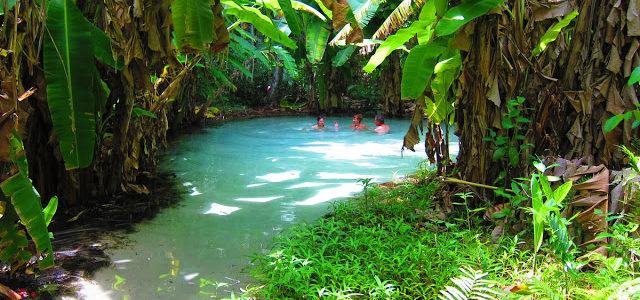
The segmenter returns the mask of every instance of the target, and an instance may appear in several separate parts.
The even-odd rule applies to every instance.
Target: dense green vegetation
[[[536,253],[538,245],[534,243],[534,223],[516,230],[507,228],[505,235],[497,236],[492,231],[499,219],[486,216],[485,210],[459,206],[446,216],[442,208],[444,197],[453,196],[461,204],[468,200],[468,194],[449,195],[433,174],[422,171],[418,183],[401,183],[392,189],[376,186],[368,191],[368,195],[335,204],[330,214],[313,224],[303,224],[286,230],[276,241],[270,254],[257,256],[254,273],[266,284],[262,287],[251,289],[249,295],[272,299],[292,299],[328,297],[340,299],[354,298],[387,299],[432,299],[445,296],[444,291],[452,295],[461,292],[457,297],[443,299],[467,299],[473,289],[481,299],[571,299],[585,296],[589,299],[624,299],[640,297],[637,291],[640,286],[638,257],[640,242],[632,237],[638,226],[637,222],[619,223],[612,228],[612,242],[606,248],[612,256],[608,257],[596,252],[577,250],[566,231],[554,230],[553,217],[542,217],[548,236],[540,241],[540,253]],[[524,201],[517,210],[531,210],[531,201]],[[470,290],[466,293],[461,279],[468,280]],[[564,199],[558,206],[565,206],[571,199]],[[625,215],[626,220],[633,220],[635,215]],[[571,222],[561,218],[570,227]]]
[[[413,113],[403,146],[412,150],[423,139],[426,153],[440,175],[449,174],[476,184],[498,184],[495,194],[482,190],[456,198],[457,210],[441,219],[427,218],[422,213],[437,206],[437,212],[454,197],[430,198],[434,186],[406,185],[385,193],[373,188],[363,201],[336,206],[335,214],[316,227],[300,226],[281,239],[277,256],[257,259],[262,263],[261,275],[273,283],[260,292],[272,298],[329,294],[339,298],[352,293],[378,297],[427,297],[443,287],[461,266],[467,278],[481,276],[480,269],[502,286],[523,285],[550,298],[573,297],[579,293],[621,292],[636,282],[623,283],[636,274],[637,202],[638,103],[640,12],[629,1],[563,1],[547,5],[532,1],[473,0],[465,1],[431,0],[376,1],[372,0],[262,1],[219,0],[127,1],[2,1],[0,40],[0,161],[2,172],[0,203],[0,261],[14,272],[24,267],[45,269],[55,265],[48,226],[56,212],[70,221],[111,202],[113,195],[151,193],[144,184],[154,171],[159,153],[166,145],[167,132],[238,110],[273,108],[303,109],[310,114],[351,112],[350,100],[362,101],[356,109],[384,112],[388,117]],[[454,124],[460,139],[460,154],[455,165],[449,162],[447,129]],[[505,207],[483,222],[475,218],[483,210],[494,211],[499,203]],[[370,268],[369,255],[377,255],[376,268]],[[268,270],[273,259],[282,267]],[[420,269],[428,263],[438,272]],[[302,290],[303,279],[314,283]],[[304,253],[318,247],[325,252]],[[593,259],[583,265],[582,255]],[[348,256],[356,259],[346,266]]]

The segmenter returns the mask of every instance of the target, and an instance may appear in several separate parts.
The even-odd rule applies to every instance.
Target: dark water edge
[[[36,271],[37,276],[33,274],[26,274],[24,268],[20,268],[12,274],[6,266],[0,265],[0,282],[13,290],[25,289],[30,293],[36,291],[36,299],[56,299],[62,296],[75,296],[76,282],[84,278],[90,278],[99,268],[110,266],[111,260],[105,251],[115,245],[127,244],[126,234],[135,231],[135,225],[143,221],[152,219],[163,209],[176,206],[183,199],[183,195],[189,191],[175,182],[175,174],[167,172],[158,172],[154,174],[148,174],[138,181],[149,189],[150,194],[121,194],[107,200],[102,204],[87,208],[74,221],[55,219],[48,228],[54,235],[52,242],[55,258],[55,266],[47,270]]]

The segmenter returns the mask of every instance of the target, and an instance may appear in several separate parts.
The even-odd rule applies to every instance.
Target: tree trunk
[[[385,65],[381,72],[380,78],[383,101],[383,113],[388,116],[395,117],[403,115],[404,113],[401,100],[401,90],[402,70],[401,68],[399,52],[396,50],[389,55],[385,61]]]
[[[278,107],[279,101],[279,99],[275,96],[277,93],[277,89],[282,81],[283,71],[282,67],[278,66],[277,65],[274,69],[273,75],[273,79],[268,92],[266,96],[267,100],[266,102],[269,103],[273,107]]]
[[[632,136],[630,122],[605,135],[602,124],[611,116],[634,108],[637,98],[634,89],[626,86],[625,79],[640,60],[637,51],[640,19],[627,2],[612,0],[587,0],[583,2],[568,1],[568,9],[532,7],[519,8],[521,1],[514,1],[508,6],[514,8],[514,19],[505,13],[489,15],[467,25],[455,42],[462,49],[464,64],[457,85],[456,119],[458,124],[457,133],[460,138],[459,166],[464,178],[470,181],[490,184],[503,169],[508,171],[507,183],[513,177],[528,175],[531,154],[539,156],[558,155],[568,159],[586,157],[594,164],[602,163],[615,168],[623,166],[623,156],[614,149],[616,144],[629,144]],[[489,136],[489,129],[493,129],[500,136],[512,137],[516,132],[502,128],[501,121],[507,110],[505,102],[518,96],[526,98],[524,106],[531,109],[521,113],[532,122],[526,124],[522,133],[527,139],[521,143],[534,143],[533,151],[520,151],[518,168],[510,168],[506,162],[492,162],[495,147],[482,138]],[[581,13],[573,22],[575,26],[571,35],[561,34],[541,55],[531,56],[531,51],[549,27],[557,23],[556,16],[566,15],[575,8]],[[525,35],[535,42],[526,42]]]

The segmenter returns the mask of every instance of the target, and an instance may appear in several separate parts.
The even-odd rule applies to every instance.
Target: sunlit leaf
[[[48,204],[43,210],[46,225],[47,227],[50,223],[57,210],[58,204],[58,198],[59,197],[55,196],[50,199],[50,200]]]
[[[535,56],[543,52],[546,48],[551,42],[555,41],[561,30],[565,27],[578,15],[578,11],[574,11],[563,18],[561,21],[554,25],[541,37],[540,41],[537,45],[533,50],[531,55]]]
[[[291,30],[292,33],[296,35],[301,35],[302,29],[299,17],[294,10],[291,0],[278,0],[278,2],[287,22],[287,24]]]
[[[253,24],[255,29],[259,31],[266,36],[279,43],[291,49],[296,49],[297,47],[294,41],[286,35],[277,27],[273,23],[270,18],[261,13],[258,9],[246,6],[240,6],[233,1],[229,0],[224,0],[220,2],[225,5],[224,14],[233,15],[244,22]]]
[[[203,50],[206,44],[212,42],[214,36],[213,27],[214,15],[208,0],[176,0],[171,3],[171,7],[175,38],[179,48],[182,53],[190,52],[196,50]]]
[[[371,72],[384,61],[385,58],[393,51],[401,47],[419,32],[424,31],[430,24],[424,21],[415,21],[407,28],[400,29],[396,34],[390,36],[379,46],[374,54],[370,59],[367,64],[363,69],[366,72]]]
[[[431,43],[426,45],[419,45],[413,48],[405,61],[403,69],[401,91],[402,99],[417,99],[424,91],[433,73],[439,55],[447,48],[437,43]]]
[[[310,22],[307,28],[307,38],[306,42],[307,56],[310,62],[317,62],[321,61],[324,54],[329,36],[330,31],[325,27],[325,23],[319,20],[314,20]]]
[[[448,35],[454,33],[462,26],[474,19],[487,13],[491,9],[503,3],[503,0],[481,0],[479,1],[468,1],[463,3],[448,10],[436,26],[436,33],[441,36]]]
[[[640,66],[635,68],[634,69],[629,77],[628,84],[629,86],[635,83],[640,82]]]

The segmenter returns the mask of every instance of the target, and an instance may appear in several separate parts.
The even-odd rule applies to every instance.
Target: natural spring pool
[[[313,117],[279,117],[233,121],[182,135],[169,146],[159,168],[176,174],[177,181],[189,190],[177,207],[164,209],[153,219],[137,225],[136,232],[128,235],[128,243],[108,251],[114,263],[110,267],[99,270],[93,277],[95,286],[85,291],[87,299],[214,299],[238,295],[241,289],[254,282],[248,270],[253,253],[268,253],[272,238],[285,228],[301,222],[312,222],[327,213],[331,202],[362,191],[363,185],[356,180],[364,178],[373,178],[372,182],[380,183],[414,172],[426,157],[422,145],[416,145],[417,152],[405,151],[401,158],[402,139],[408,128],[409,120],[385,120],[391,129],[389,134],[379,135],[370,131],[354,131],[348,128],[352,118],[325,118],[328,129],[324,131],[314,131],[309,128],[316,123]],[[450,133],[452,156],[458,153],[457,137]],[[337,132],[333,128],[333,121],[339,121],[341,127]],[[372,118],[365,118],[363,123],[373,127]]]

